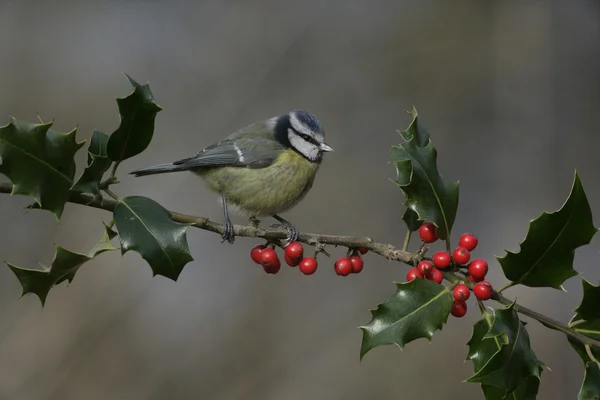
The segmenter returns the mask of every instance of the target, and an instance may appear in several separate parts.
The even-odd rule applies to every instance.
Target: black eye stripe
[[[290,127],[297,135],[301,137],[306,141],[317,146],[319,146],[319,144],[316,140],[315,138],[310,135],[298,132],[293,126],[290,126]]]

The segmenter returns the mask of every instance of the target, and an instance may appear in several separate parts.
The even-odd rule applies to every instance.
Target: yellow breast
[[[263,216],[271,216],[285,211],[296,205],[306,194],[311,188],[320,165],[309,161],[292,149],[288,149],[282,152],[274,163],[267,167],[254,169],[239,167],[228,167],[218,168],[197,172],[204,178],[211,189],[223,195],[229,203],[238,207],[241,211],[252,215]]]

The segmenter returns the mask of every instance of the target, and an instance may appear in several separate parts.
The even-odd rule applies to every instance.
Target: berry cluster
[[[348,255],[341,257],[335,262],[334,266],[334,270],[338,276],[347,276],[351,274],[356,274],[361,272],[364,266],[364,262],[360,254],[365,254],[368,250],[365,248],[359,248],[358,251],[353,251],[352,256]]]
[[[293,242],[284,248],[284,259],[287,264],[292,267],[298,266],[300,271],[306,275],[310,275],[316,272],[318,265],[317,260],[313,257],[304,257],[304,249],[301,243],[297,242]],[[274,247],[267,247],[263,245],[256,245],[251,251],[251,257],[254,262],[261,265],[266,273],[271,274],[276,274],[281,269],[281,263]]]
[[[316,257],[305,257],[303,245],[298,242],[292,242],[284,248],[284,260],[290,267],[298,267],[301,272],[306,275],[311,275],[316,272],[318,265]],[[368,252],[367,248],[349,249],[345,257],[339,258],[334,265],[334,270],[337,275],[343,276],[360,273],[364,267],[364,263],[361,256]],[[281,268],[281,263],[277,254],[274,246],[258,245],[251,250],[251,257],[254,262],[261,265],[266,273],[271,274],[277,274]]]
[[[467,280],[475,283],[472,289],[475,296],[478,300],[487,300],[491,298],[493,291],[493,287],[488,281],[484,280],[488,271],[488,263],[482,259],[475,259],[471,261],[471,252],[478,246],[478,240],[476,236],[466,232],[459,238],[459,245],[451,254],[445,251],[436,252],[430,261],[424,260],[418,263],[416,267],[410,269],[406,277],[409,282],[417,278],[426,279],[441,283],[443,279],[442,270],[452,267],[456,270],[466,269],[465,275]],[[463,317],[467,311],[466,301],[470,296],[471,289],[463,283],[454,286],[453,293],[454,300],[452,305],[451,314],[456,317]],[[424,222],[419,229],[419,235],[423,243],[434,243],[438,238],[435,225],[429,222]]]

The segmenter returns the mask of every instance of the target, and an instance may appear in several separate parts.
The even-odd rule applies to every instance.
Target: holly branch
[[[315,273],[318,266],[317,257],[344,247],[346,253],[335,261],[333,271],[341,276],[362,271],[364,265],[361,255],[369,251],[386,259],[408,265],[405,282],[396,282],[396,292],[372,311],[372,320],[364,326],[360,357],[377,347],[394,344],[401,348],[419,338],[432,339],[435,332],[442,329],[450,315],[459,318],[467,314],[467,302],[472,293],[482,318],[473,327],[467,358],[473,362],[473,375],[465,381],[479,384],[486,399],[534,399],[537,395],[544,366],[531,349],[529,334],[518,314],[532,318],[546,327],[563,333],[583,361],[584,376],[578,399],[600,399],[600,288],[582,279],[583,297],[570,322],[564,323],[530,309],[504,296],[504,290],[515,285],[561,289],[564,282],[578,274],[574,267],[574,250],[589,243],[597,230],[593,225],[591,210],[580,179],[576,173],[570,194],[560,210],[543,214],[531,221],[529,230],[518,252],[508,251],[496,260],[510,283],[497,290],[485,279],[489,266],[483,258],[471,259],[479,241],[474,234],[463,233],[453,251],[452,230],[458,207],[459,182],[447,182],[438,171],[436,149],[413,108],[410,126],[399,132],[400,144],[391,148],[390,159],[396,168],[396,184],[404,195],[403,219],[408,229],[401,248],[365,237],[343,236],[301,232],[297,242],[284,246],[287,230],[280,228],[260,228],[256,219],[248,225],[234,225],[235,236],[264,240],[251,250],[251,258],[269,274],[279,273],[281,266],[276,250],[282,246],[286,263],[308,275]],[[151,199],[140,196],[119,197],[111,186],[118,184],[117,169],[122,162],[143,152],[152,141],[155,117],[162,108],[157,105],[148,85],[141,85],[127,77],[133,88],[131,95],[117,100],[122,123],[111,135],[96,130],[91,134],[86,167],[76,180],[75,154],[86,142],[76,142],[76,129],[66,134],[53,131],[50,123],[13,120],[0,129],[0,172],[10,179],[10,183],[0,183],[0,193],[30,196],[36,202],[28,208],[48,210],[59,220],[67,202],[108,211],[113,216],[102,229],[100,240],[89,252],[79,254],[58,245],[51,266],[39,269],[26,269],[7,263],[20,282],[24,294],[33,293],[44,304],[51,289],[65,281],[71,282],[79,269],[88,261],[107,251],[136,251],[147,261],[153,273],[176,281],[185,266],[193,260],[187,242],[187,231],[190,226],[222,235],[224,226],[207,218],[170,211]],[[421,239],[413,252],[408,250],[415,231]],[[313,256],[304,256],[303,244],[314,247]],[[443,250],[429,254],[438,241],[442,243]],[[486,300],[494,300],[497,308],[491,307]],[[118,238],[119,246],[112,245]]]

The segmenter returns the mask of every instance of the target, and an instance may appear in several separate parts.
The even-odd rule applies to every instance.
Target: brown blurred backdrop
[[[162,111],[158,116],[154,140],[146,153],[122,163],[118,194],[151,196],[169,209],[221,219],[217,198],[188,173],[135,179],[125,173],[139,167],[185,157],[248,123],[301,107],[313,111],[323,123],[335,152],[328,154],[313,190],[301,205],[286,215],[299,229],[326,233],[368,235],[377,240],[400,245],[404,235],[400,191],[389,181],[395,170],[387,162],[389,146],[399,142],[394,129],[405,128],[410,118],[402,111],[416,105],[439,150],[439,165],[445,177],[462,182],[456,233],[472,231],[481,239],[476,255],[490,259],[493,283],[504,284],[493,255],[502,255],[505,247],[516,251],[527,230],[528,222],[544,210],[558,210],[570,190],[574,169],[578,169],[598,221],[600,198],[598,150],[600,143],[600,4],[596,1],[399,1],[317,0],[293,1],[255,0],[54,2],[2,0],[0,4],[0,123],[7,124],[9,115],[34,121],[37,112],[63,132],[79,125],[79,140],[88,137],[94,127],[110,133],[119,122],[115,99],[131,92],[122,70],[142,82],[149,81]],[[403,280],[407,268],[367,254],[365,270],[359,276],[337,278],[325,257],[317,274],[307,278],[288,268],[270,277],[248,259],[255,240],[241,239],[233,246],[219,243],[219,236],[191,229],[188,238],[195,261],[186,267],[178,283],[155,277],[137,254],[105,254],[81,269],[71,286],[62,285],[51,292],[44,310],[33,295],[19,300],[20,286],[8,268],[0,268],[0,400],[56,399],[481,399],[479,386],[460,382],[471,373],[471,363],[463,362],[473,323],[479,318],[474,306],[464,320],[451,319],[430,345],[425,339],[410,343],[403,352],[394,347],[376,349],[359,362],[361,332],[356,327],[370,320],[369,310],[394,292],[393,280]],[[28,200],[1,195],[0,200],[0,258],[24,267],[51,263],[54,242],[76,251],[87,251],[96,240],[109,214],[69,204],[59,225],[50,213],[21,210]],[[539,399],[575,399],[582,376],[581,362],[561,335],[532,322],[528,327],[537,356],[553,369],[544,372]],[[566,283],[567,294],[551,289],[512,289],[506,294],[566,322],[579,301],[580,283],[576,277]],[[576,265],[592,283],[599,280],[598,243],[577,252]],[[83,166],[85,151],[77,159]]]

